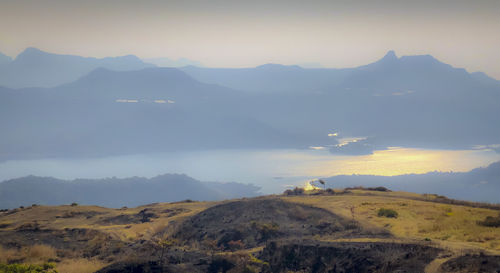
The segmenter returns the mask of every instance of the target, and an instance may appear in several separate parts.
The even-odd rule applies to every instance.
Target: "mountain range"
[[[230,183],[202,182],[185,175],[173,174],[164,174],[149,179],[141,177],[121,178],[87,179],[64,180],[48,177],[27,176],[0,182],[0,209],[13,208],[21,206],[29,206],[33,204],[46,205],[58,205],[75,203],[118,208],[125,206],[135,207],[156,202],[173,202],[189,199],[203,201],[228,199],[232,198],[251,197],[259,195],[259,187],[232,182]]]
[[[191,60],[186,58],[172,59],[165,57],[162,58],[146,58],[142,60],[146,62],[157,65],[159,67],[174,67],[195,66],[200,66],[198,67],[204,66],[198,61]]]
[[[72,55],[64,55],[48,53],[35,48],[27,48],[12,61],[10,57],[0,54],[0,86],[15,88],[34,87],[52,87],[74,81],[93,70],[101,67],[118,71],[137,70],[148,67],[152,67],[155,65],[145,63],[137,57],[132,55],[117,57],[98,58],[84,57]]]
[[[57,157],[79,157],[211,149],[280,148],[302,149],[312,146],[323,146],[335,154],[359,155],[396,146],[404,147],[450,149],[470,149],[474,147],[496,147],[500,142],[500,128],[496,119],[500,114],[500,83],[482,73],[469,73],[465,70],[445,64],[428,55],[398,57],[392,50],[378,61],[364,66],[345,69],[307,69],[297,66],[269,64],[251,68],[226,69],[198,67],[164,68],[153,67],[132,56],[99,59],[51,54],[28,48],[14,60],[2,66],[0,86],[11,80],[16,80],[19,86],[40,86],[28,88],[0,88],[0,124],[3,136],[0,140],[0,160]],[[59,76],[64,77],[70,82],[46,89],[56,82],[64,82]],[[343,139],[354,137],[360,141],[343,143]],[[20,76],[10,78],[11,73]]]

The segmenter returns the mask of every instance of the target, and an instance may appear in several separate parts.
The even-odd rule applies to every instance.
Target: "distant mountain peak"
[[[384,59],[397,59],[398,57],[397,58],[396,54],[394,50],[389,50],[383,58]]]
[[[47,54],[47,52],[45,52],[37,48],[33,47],[28,47],[20,53],[17,57],[18,58],[19,56],[34,55],[43,54]]]
[[[389,50],[385,55],[380,61],[385,62],[390,61],[394,61],[398,60],[398,56],[397,58],[396,54],[394,50]]]

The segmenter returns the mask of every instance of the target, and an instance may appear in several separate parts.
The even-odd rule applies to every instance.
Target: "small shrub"
[[[385,187],[380,186],[378,187],[369,187],[357,186],[355,187],[348,187],[344,189],[347,190],[358,190],[373,191],[390,192],[392,191],[390,190]]]
[[[283,193],[286,195],[303,195],[305,191],[303,188],[296,187],[292,190],[287,190]]]
[[[233,251],[237,250],[244,249],[245,245],[244,244],[241,240],[235,240],[237,241],[232,240],[227,243],[227,244],[230,250]]]
[[[72,203],[71,204],[72,207],[78,206],[78,203],[74,202]]]
[[[379,208],[378,215],[379,217],[396,218],[398,217],[398,213],[395,210],[382,208],[380,210]]]
[[[390,190],[385,187],[381,186],[378,187],[370,188],[367,189],[374,191],[388,192],[392,192]]]
[[[305,190],[306,189],[297,187],[293,190],[296,196],[297,195],[303,195],[305,191]]]
[[[482,226],[491,227],[500,227],[500,214],[496,217],[488,216],[482,221],[478,221],[477,224]]]
[[[332,195],[336,194],[335,193],[335,192],[332,188],[328,188],[327,190],[326,188],[326,193]]]

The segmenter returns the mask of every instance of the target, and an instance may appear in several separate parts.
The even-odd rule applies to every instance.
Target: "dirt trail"
[[[448,254],[449,255],[440,255],[437,257],[425,267],[425,273],[439,273],[442,271],[439,271],[441,265],[451,259],[458,257],[458,256],[456,253],[452,255]]]

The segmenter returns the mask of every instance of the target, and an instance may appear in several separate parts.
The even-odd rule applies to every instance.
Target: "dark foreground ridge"
[[[64,271],[64,264],[69,263],[74,268],[87,266],[82,272],[116,273],[121,272],[143,273],[190,272],[264,273],[313,272],[321,273],[342,272],[406,272],[411,273],[498,272],[500,257],[493,251],[471,250],[464,248],[455,249],[428,238],[418,239],[394,235],[389,225],[375,225],[380,221],[385,221],[391,225],[397,225],[414,206],[422,214],[424,206],[430,206],[435,210],[445,206],[444,212],[458,214],[461,210],[485,213],[488,209],[458,206],[400,197],[391,191],[380,191],[387,197],[354,194],[345,190],[341,192],[333,191],[328,195],[269,196],[220,202],[202,202],[190,201],[171,203],[159,203],[133,208],[110,209],[99,207],[80,206],[76,204],[55,207],[33,206],[0,212],[0,266],[42,262],[53,262],[60,273]],[[401,212],[397,218],[386,218],[377,215],[377,210],[366,208],[377,202],[381,206],[389,206]],[[474,222],[475,230],[488,230],[491,238],[497,232],[498,227],[484,225]],[[361,197],[363,204],[354,210],[358,218],[349,217],[349,209]],[[363,209],[368,209],[368,218],[361,219]],[[487,214],[497,214],[497,210],[489,210]],[[494,247],[494,237],[489,245]],[[365,219],[375,219],[371,223]]]
[[[324,209],[305,205],[287,202],[280,199],[252,199],[248,200],[227,203],[215,206],[200,213],[185,221],[174,235],[175,238],[188,242],[210,240],[214,240],[219,248],[231,250],[231,242],[241,242],[241,248],[251,248],[262,245],[271,240],[287,238],[300,238],[318,235],[327,235],[339,238],[354,237],[364,235],[370,236],[375,235],[386,237],[391,235],[381,230],[369,230],[361,228],[357,223],[334,214]]]

